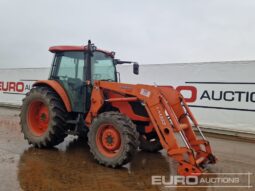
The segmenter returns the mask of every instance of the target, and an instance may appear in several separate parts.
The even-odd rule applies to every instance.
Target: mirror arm
[[[135,62],[130,61],[122,61],[118,59],[113,60],[115,61],[115,65],[122,64],[131,64]]]

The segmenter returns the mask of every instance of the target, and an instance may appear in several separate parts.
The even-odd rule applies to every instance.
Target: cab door
[[[75,112],[86,112],[86,88],[85,81],[86,77],[87,59],[85,59],[86,55],[84,52],[73,51],[71,52],[64,52],[58,53],[57,52],[55,61],[56,63],[56,68],[54,74],[53,79],[57,80],[64,88],[69,98],[72,107],[72,111]]]

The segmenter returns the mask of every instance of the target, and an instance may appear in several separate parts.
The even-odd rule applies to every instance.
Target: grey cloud
[[[117,52],[117,58],[135,60],[143,64],[208,61],[231,60],[247,60],[254,59],[255,40],[253,36],[255,32],[254,17],[255,2],[251,0],[242,1],[238,0],[156,0],[123,1],[111,0],[106,1],[100,0],[89,1],[85,0],[22,0],[0,0],[0,67],[44,67],[50,65],[52,56],[47,50],[49,46],[63,44],[81,45],[86,43],[88,39],[92,39],[98,47]]]

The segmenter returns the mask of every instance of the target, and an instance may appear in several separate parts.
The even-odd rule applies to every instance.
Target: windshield
[[[112,57],[107,55],[104,53],[96,51],[97,52],[94,52],[92,57],[91,58],[92,76],[92,82],[95,80],[103,80],[112,81],[116,81],[116,75],[115,66],[113,62],[113,58]]]

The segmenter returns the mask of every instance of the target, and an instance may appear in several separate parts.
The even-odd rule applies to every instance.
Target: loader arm
[[[211,148],[209,143],[204,136],[199,127],[194,117],[181,94],[173,88],[167,87],[158,87],[147,85],[137,85],[100,81],[95,81],[91,97],[91,105],[90,110],[87,115],[85,121],[88,127],[89,127],[92,121],[99,113],[99,111],[106,102],[125,102],[140,101],[144,106],[148,114],[151,123],[159,138],[161,144],[167,152],[169,156],[174,158],[179,164],[178,169],[178,173],[185,176],[192,175],[200,175],[204,169],[205,165],[209,163],[215,163],[216,159],[212,154]],[[104,97],[104,91],[110,91],[125,95],[123,98],[110,98],[108,99]],[[192,128],[192,123],[198,130],[202,139],[198,139]]]

